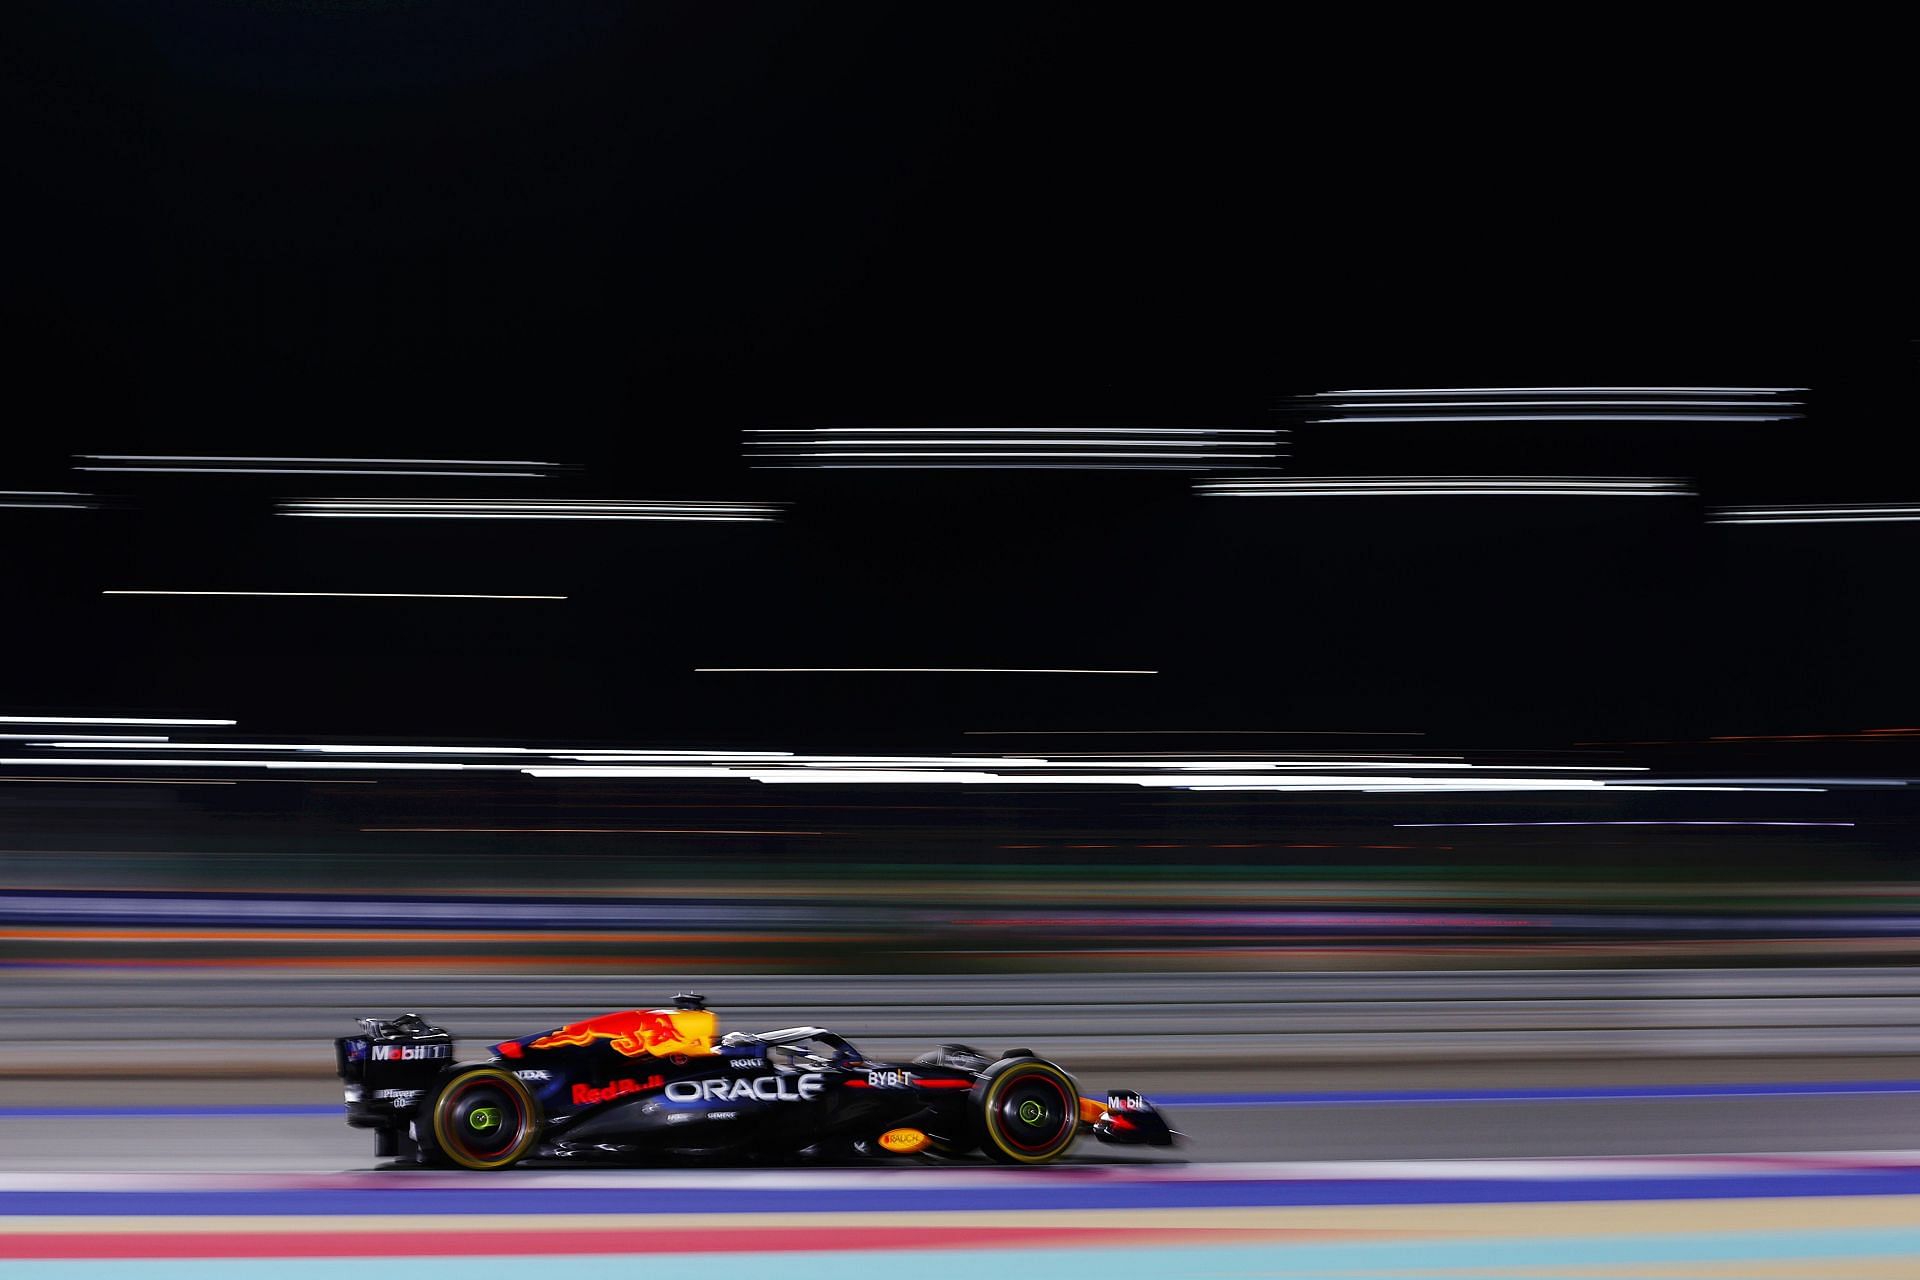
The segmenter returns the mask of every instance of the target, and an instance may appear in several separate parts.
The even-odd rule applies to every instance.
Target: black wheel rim
[[[1002,1132],[1011,1146],[1023,1152],[1041,1151],[1057,1143],[1064,1132],[1071,1134],[1069,1098],[1065,1089],[1049,1074],[1026,1071],[1004,1085],[995,1106]]]
[[[481,1080],[457,1086],[444,1102],[446,1131],[465,1153],[479,1160],[492,1159],[513,1147],[519,1139],[523,1122],[520,1101],[511,1091],[491,1081]]]

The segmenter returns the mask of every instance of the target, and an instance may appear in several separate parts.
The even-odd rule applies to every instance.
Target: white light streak
[[[883,673],[1043,674],[1136,675],[1158,675],[1159,671],[1151,669],[1001,668],[953,667],[726,667],[722,668],[694,668],[695,673]]]
[[[800,452],[782,456],[809,458],[1068,458],[1101,459],[1125,458],[1134,460],[1191,462],[1197,460],[1267,458],[1268,454],[1243,452],[1214,452],[1206,454],[1163,454],[1062,451],[917,450],[913,451],[818,451]]]
[[[1257,445],[1259,439],[1236,439],[1232,441],[1213,441],[1209,439],[1109,439],[1088,437],[1073,439],[994,439],[990,441],[965,441],[961,439],[940,439],[934,442],[915,439],[850,439],[846,441],[823,441],[868,447],[879,445],[912,450],[912,457],[968,457],[992,445],[1071,445],[1073,451],[1064,455],[1036,455],[1045,457],[1147,457],[1142,453],[1083,453],[1083,448],[1097,446],[1106,449],[1187,449],[1196,457],[1266,457],[1262,455],[1212,453],[1216,443],[1234,443],[1238,445]],[[866,456],[861,453],[798,453],[792,457],[896,457],[887,453]],[[943,455],[915,447],[926,442],[964,450],[956,455]],[[1024,453],[1004,455],[988,453],[982,457],[1030,457]]]
[[[1627,413],[1547,413],[1415,415],[1343,415],[1335,417],[1310,419],[1314,423],[1444,423],[1546,421],[1650,421],[1673,422],[1770,422],[1797,419],[1799,414],[1731,414],[1725,413],[1679,414],[1631,412]]]
[[[1240,435],[1271,436],[1281,429],[1269,428],[1087,427],[974,427],[959,431],[951,428],[902,426],[893,427],[750,428],[749,434],[777,434],[806,437],[825,434],[901,434],[918,433],[961,440],[971,436],[989,437],[1000,434],[1172,434],[1213,436]]]
[[[678,514],[600,514],[473,512],[344,512],[290,511],[278,513],[284,516],[312,518],[409,519],[579,520],[622,521],[727,522],[770,522],[773,516],[733,516]]]
[[[982,764],[980,760],[945,756],[931,757],[897,756],[813,756],[797,757],[787,754],[776,757],[770,754],[766,756],[728,756],[723,759],[726,764],[740,763],[761,766],[775,764],[808,769],[862,767],[886,769],[921,766],[947,768],[960,764],[972,768]],[[625,755],[601,753],[562,757],[587,762],[635,765],[648,762]],[[1049,760],[996,757],[990,761],[996,767],[1052,767]],[[686,759],[709,759],[718,761],[722,758],[689,754]]]
[[[748,457],[758,465],[804,467],[964,469],[1010,468],[1111,470],[1124,469],[1210,469],[1221,463],[1272,463],[1279,456],[1272,451],[1285,432],[1272,428],[1072,426],[892,427],[755,428],[748,431]]]
[[[428,754],[451,755],[489,754],[551,754],[530,748],[489,746],[471,747],[454,747],[403,745],[387,746],[375,745],[274,743],[163,742],[156,744],[130,744],[125,750],[149,750],[226,751],[326,752],[352,754]],[[38,739],[59,738],[48,744],[59,748],[96,749],[120,749],[103,743],[76,741],[64,735],[35,734]]]
[[[74,468],[86,472],[202,474],[239,475],[299,475],[439,477],[544,478],[540,473],[505,471],[449,471],[409,469],[393,470],[295,468],[179,467],[141,466],[98,466],[88,465]]]
[[[792,462],[780,463],[752,464],[751,469],[830,469],[853,470],[1018,470],[1035,471],[1058,470],[1093,471],[1202,471],[1216,469],[1210,463],[1198,462],[1181,463],[1155,462],[1149,466],[1109,463],[1082,462],[1062,463],[931,463],[927,464],[877,463],[816,463]]]
[[[736,778],[774,785],[908,785],[1089,786],[1314,793],[1337,792],[1593,792],[1607,790],[1801,790],[1806,788],[1720,786],[1680,787],[1658,783],[1630,784],[1604,778],[1549,778],[1517,776],[1507,769],[1484,769],[1480,766],[1321,761],[1308,765],[1274,761],[1215,761],[1175,764],[1159,761],[1096,761],[1064,766],[1050,760],[872,757],[856,768],[833,758],[801,757],[774,767],[737,762],[736,767],[657,767],[618,762],[562,766],[536,765],[524,769],[530,776],[579,779]],[[1399,774],[1343,773],[1281,774],[1270,770],[1297,768],[1326,769],[1329,763],[1349,769],[1398,769]],[[1405,770],[1458,769],[1448,776],[1418,776]],[[1148,773],[1102,772],[1113,769],[1149,769]],[[1642,767],[1613,767],[1643,773]]]
[[[1480,408],[1547,407],[1560,408],[1658,407],[1753,407],[1803,403],[1799,401],[1763,401],[1728,399],[1609,399],[1603,400],[1542,399],[1524,400],[1361,401],[1345,407],[1375,409],[1427,408],[1446,409],[1475,407]],[[1423,420],[1447,421],[1443,417]]]
[[[1455,476],[1441,475],[1363,476],[1320,475],[1289,478],[1224,479],[1206,482],[1211,487],[1253,486],[1258,487],[1286,487],[1309,486],[1325,483],[1361,483],[1371,485],[1414,485],[1432,483],[1544,483],[1585,484],[1596,483],[1631,486],[1664,486],[1675,482],[1668,479],[1652,477],[1526,476]]]
[[[1456,758],[1394,759],[1336,755],[1190,759],[1099,757],[1064,760],[1042,756],[827,754],[692,748],[575,748],[486,745],[125,741],[58,737],[48,756],[0,757],[0,764],[59,770],[84,766],[144,769],[376,772],[503,772],[551,779],[649,782],[728,781],[785,786],[984,785],[998,787],[1087,787],[1285,793],[1457,793],[1742,792],[1825,791],[1828,787],[1906,786],[1905,779],[1819,778],[1660,778],[1635,765],[1472,764]],[[1684,825],[1844,825],[1832,823],[1737,823],[1702,820]],[[1551,825],[1663,825],[1624,821],[1616,823],[1559,823]],[[420,755],[476,759],[392,759]],[[1401,825],[1543,825],[1500,823]],[[278,779],[322,783],[320,777]]]
[[[638,750],[488,746],[442,746],[409,744],[263,743],[128,741],[123,745],[114,741],[86,740],[46,732],[36,735],[11,735],[59,750],[100,750],[209,752],[214,751],[343,754],[375,756],[420,755],[501,757],[507,756],[620,763],[638,765],[683,762],[703,763],[744,761],[761,764],[782,763],[794,759],[792,751],[746,752],[742,751]],[[246,766],[262,763],[254,760],[236,760],[228,762]]]
[[[1495,776],[1480,778],[1432,778],[1366,775],[1254,776],[1225,773],[1188,775],[1070,773],[1003,774],[984,769],[750,769],[645,768],[609,765],[605,766],[530,766],[522,771],[536,777],[584,779],[734,777],[775,785],[961,784],[1007,786],[1129,786],[1205,791],[1437,793],[1504,792],[1689,791],[1818,791],[1822,788],[1624,784],[1598,779],[1544,779]],[[998,765],[998,761],[982,760],[969,763]]]
[[[910,769],[884,770],[823,769],[814,771],[788,771],[748,774],[757,782],[786,784],[885,783],[899,784],[904,783],[966,784],[971,783],[1022,783],[1046,780],[1022,776],[1009,777],[990,772],[958,770],[916,770]]]
[[[1446,785],[1415,780],[1405,785],[1375,785],[1320,789],[1392,792],[1488,791],[1574,791],[1591,792],[1595,790],[1619,791],[1698,792],[1820,792],[1826,788],[1785,786],[1684,786],[1659,783],[1637,784],[1596,784],[1589,786],[1576,782],[1539,786],[1515,786],[1476,784]],[[1270,785],[1265,783],[1226,785],[1201,785],[1191,789],[1210,791],[1279,791],[1316,789]]]
[[[1172,775],[1151,775],[1121,779],[1142,786],[1196,787],[1210,789],[1231,788],[1286,790],[1364,790],[1387,789],[1447,790],[1601,790],[1611,785],[1605,780],[1589,778],[1533,778],[1506,776],[1491,772],[1481,775],[1472,776],[1418,777],[1409,775],[1305,774],[1274,777],[1223,774],[1186,776]],[[1448,766],[1426,765],[1421,768],[1443,768]]]
[[[317,463],[340,464],[354,463],[402,466],[435,465],[451,465],[485,467],[559,467],[558,463],[533,460],[419,459],[340,457],[229,456],[221,455],[78,455],[89,460],[122,461],[289,463]]]
[[[254,767],[274,769],[353,769],[387,771],[518,770],[518,765],[477,765],[449,762],[396,762],[293,760],[289,761],[261,761],[226,758],[188,759],[171,758],[155,759],[59,756],[0,758],[0,764],[50,767],[101,766],[188,768],[209,768]]]
[[[270,769],[321,769],[403,771],[408,770],[431,771],[461,770],[468,771],[509,771],[518,769],[518,765],[486,765],[450,762],[337,761],[329,760],[295,760],[291,761],[266,761],[260,762],[230,761],[225,763],[250,764],[261,764]]]
[[[796,759],[794,753],[787,751],[755,751],[668,749],[592,749],[570,748],[546,752],[557,758],[584,759],[615,758],[635,763],[671,760],[722,761],[745,760],[752,761]]]
[[[1676,778],[1664,779],[1670,783],[1741,783],[1792,784],[1819,787],[1907,787],[1910,781],[1902,778],[1856,777],[1775,777],[1765,778],[1743,777],[1725,778]]]
[[[763,522],[778,519],[782,504],[762,502],[650,501],[575,499],[533,500],[497,499],[401,499],[387,500],[338,498],[299,500],[282,503],[281,515],[317,518],[615,520]]]
[[[507,755],[590,760],[608,759],[634,763],[683,760],[700,761],[725,761],[738,760],[779,762],[794,759],[793,752],[779,751],[760,752],[591,749],[578,747],[542,749],[529,747],[271,743],[180,742],[130,743],[124,748],[112,742],[81,742],[58,734],[29,735],[51,747],[77,749],[284,752],[307,752],[368,755]]]
[[[682,766],[717,767],[731,767],[735,765],[769,766],[797,763],[793,758],[774,754],[715,757],[698,753],[645,755],[614,753],[552,753],[549,759],[589,764],[669,768]]]
[[[25,724],[151,725],[158,726],[232,726],[238,722],[230,719],[191,719],[123,717],[75,717],[0,715],[0,723]],[[38,736],[68,736],[55,732]]]
[[[1407,768],[1425,768],[1425,762],[1467,763],[1464,756],[1383,752],[1295,752],[1311,760],[1297,764],[1276,764],[1276,768],[1311,767],[1371,768],[1390,765]],[[1168,761],[1189,760],[1219,763],[1241,757],[1245,753],[1224,751],[1137,751],[1129,753],[1143,762],[1141,767],[1165,767]],[[1111,753],[1051,751],[1050,758],[1055,761],[1087,762],[1088,767],[1102,767]],[[958,758],[976,761],[994,757],[992,752],[959,752]]]
[[[1006,756],[799,755],[780,751],[642,750],[390,744],[99,741],[76,739],[45,740],[48,735],[22,735],[58,751],[221,752],[382,756],[407,755],[532,757],[619,768],[618,776],[702,777],[719,776],[758,776],[775,768],[784,776],[819,776],[822,771],[881,781],[900,773],[942,771],[942,778],[989,769],[997,771],[1075,770],[1083,782],[1138,781],[1115,772],[1153,770],[1177,786],[1199,773],[1280,778],[1296,770],[1322,774],[1330,768],[1352,771],[1451,771],[1480,775],[1486,768],[1455,758],[1410,759],[1397,757],[1384,760],[1341,757],[1247,759],[1089,758],[1065,765],[1051,758]],[[1563,772],[1608,773],[1648,771],[1642,766],[1504,765],[1508,773]],[[315,768],[372,768],[375,761],[311,762]],[[258,767],[260,760],[229,759],[221,763]],[[76,756],[57,756],[42,762],[60,764],[75,762]],[[511,769],[516,765],[478,766]]]
[[[543,765],[524,768],[522,772],[535,777],[575,778],[676,778],[683,779],[706,778],[746,778],[751,776],[742,771],[726,767],[676,766],[665,765],[651,766],[638,765],[590,766]]]
[[[37,733],[0,733],[0,740],[32,741],[41,745],[66,745],[77,740],[85,740],[87,745],[118,743],[139,744],[136,749],[152,749],[161,744],[169,744],[168,738],[160,735],[139,735],[67,734],[52,729]]]
[[[774,509],[778,504],[753,502],[658,501],[579,499],[530,500],[440,499],[311,499],[291,502],[287,506],[348,509],[491,510],[696,510],[759,511]]]
[[[1113,769],[1218,770],[1224,768],[1270,771],[1294,770],[1359,769],[1471,770],[1486,768],[1457,759],[1422,763],[1399,757],[1381,761],[1324,758],[1307,761],[1275,760],[1223,760],[1212,758],[1196,762],[1164,758],[1145,760],[1111,759],[1084,759],[1074,767],[1092,770]],[[987,762],[998,768],[1058,767],[1056,761],[1047,758],[1027,759],[1000,757],[825,757],[804,757],[793,762],[803,767],[835,767],[853,763],[887,767],[903,764],[966,765],[973,767]],[[1647,772],[1647,766],[1501,765],[1501,769],[1565,772]]]
[[[144,472],[178,474],[407,476],[543,478],[543,472],[562,466],[551,462],[519,460],[359,458],[199,455],[77,455],[81,460],[74,469],[86,472]]]
[[[1195,491],[1206,497],[1543,496],[1616,497],[1667,497],[1692,496],[1680,481],[1655,478],[1511,477],[1429,476],[1388,477],[1322,476],[1244,480],[1200,481]]]
[[[1607,387],[1603,386],[1537,386],[1533,387],[1486,387],[1367,389],[1346,389],[1314,393],[1318,397],[1486,394],[1495,395],[1557,393],[1583,394],[1710,395],[1730,394],[1748,396],[1765,396],[1805,392],[1807,387],[1732,387],[1722,386],[1700,387],[1664,386]]]
[[[1153,736],[1157,735],[1196,736],[1426,736],[1424,731],[1312,731],[1290,730],[1183,730],[1158,729],[1154,730],[1043,730],[963,731],[963,736]]]
[[[258,597],[295,598],[437,599],[472,600],[538,600],[553,601],[569,599],[563,595],[448,593],[328,592],[197,590],[120,589],[102,591],[101,595],[112,596]]]
[[[393,826],[389,827],[360,827],[361,832],[387,833],[484,834],[670,834],[735,836],[740,835],[814,837],[836,834],[821,831],[786,829],[729,829],[678,827],[655,828],[635,827],[491,827],[475,826],[461,827]]]
[[[1709,512],[1709,524],[1809,524],[1903,522],[1920,521],[1920,505],[1912,504],[1862,504],[1764,506],[1719,508]]]
[[[85,510],[96,509],[97,504],[92,502],[54,501],[50,499],[69,499],[88,498],[92,495],[71,491],[28,491],[0,490],[0,508],[17,509],[40,509]],[[24,501],[13,501],[8,499],[24,499]]]
[[[151,779],[104,777],[46,776],[18,775],[14,776],[0,776],[0,783],[74,783],[124,785],[193,786],[237,786],[236,780],[169,778]]]

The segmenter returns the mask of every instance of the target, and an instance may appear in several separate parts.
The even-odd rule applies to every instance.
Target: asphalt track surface
[[[248,1280],[267,1271],[290,1280],[354,1272],[432,1280],[510,1280],[560,1268],[585,1280],[715,1265],[808,1280],[864,1273],[969,1272],[1026,1280],[1249,1276],[1421,1280],[1604,1275],[1672,1280],[1890,1280],[1920,1275],[1920,1081],[1911,1061],[1872,1059],[1507,1064],[1504,1068],[1080,1072],[1085,1089],[1132,1084],[1161,1099],[1189,1142],[1171,1154],[1081,1145],[1077,1159],[1040,1171],[977,1165],[775,1169],[529,1168],[493,1175],[378,1168],[369,1135],[345,1128],[334,1085],[317,1079],[0,1079],[0,1272],[53,1280]]]
[[[1137,1087],[1163,1102],[1186,1142],[1172,1152],[1104,1147],[1086,1139],[1075,1158],[1098,1162],[1403,1160],[1912,1150],[1920,1146],[1920,1080],[1899,1078],[1683,1083],[1647,1075],[1627,1083],[1530,1081],[1521,1085],[1454,1084],[1413,1078],[1383,1089],[1359,1077],[1351,1087],[1290,1088],[1252,1071],[1205,1078],[1157,1071],[1090,1075],[1081,1082],[1092,1092],[1109,1083]],[[337,1088],[305,1080],[201,1083],[165,1080],[0,1082],[0,1171],[322,1172],[375,1169],[369,1134],[348,1129],[340,1118]]]

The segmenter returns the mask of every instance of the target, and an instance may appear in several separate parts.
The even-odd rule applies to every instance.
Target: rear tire
[[[1040,1058],[1003,1059],[984,1070],[968,1095],[974,1130],[980,1148],[994,1161],[1010,1164],[1045,1164],[1060,1158],[1071,1146],[1078,1132],[1078,1088],[1061,1068]]]
[[[506,1169],[522,1159],[534,1148],[544,1123],[539,1104],[525,1084],[508,1071],[492,1066],[457,1068],[442,1078],[421,1108],[416,1125],[422,1162],[482,1171]]]

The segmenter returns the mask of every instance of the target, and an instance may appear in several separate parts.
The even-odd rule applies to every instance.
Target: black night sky
[[[1867,247],[1885,206],[1826,180],[1872,139],[1817,137],[1787,98],[1749,92],[1725,113],[1757,43],[1702,79],[1646,55],[1626,69],[1491,53],[1464,31],[1401,31],[1393,46],[1302,18],[1265,28],[1056,5],[945,11],[801,5],[306,3],[67,3],[40,8],[5,55],[14,193],[9,487],[98,493],[104,511],[7,513],[8,709],[235,717],[249,733],[955,751],[975,729],[1417,730],[1459,747],[1554,750],[1580,743],[1911,725],[1920,714],[1908,626],[1913,526],[1747,530],[1705,524],[1707,504],[1912,499],[1899,442],[1913,413],[1914,346],[1873,298],[1890,273]],[[1289,473],[1650,475],[1688,478],[1700,498],[1654,502],[1427,499],[1206,503],[1182,474],[754,471],[742,458],[743,431],[791,424],[1286,426],[1289,398],[1339,386],[1720,385],[1807,386],[1805,420],[1764,426],[1513,425],[1373,430],[1295,426]],[[79,475],[78,453],[540,458],[578,466],[550,480],[416,485],[419,493],[769,499],[793,504],[779,525],[410,525],[277,519],[278,499],[395,491],[385,482]],[[738,665],[1144,667],[1140,678],[694,676],[693,667]],[[567,594],[547,603],[127,599],[99,596],[110,587]]]

